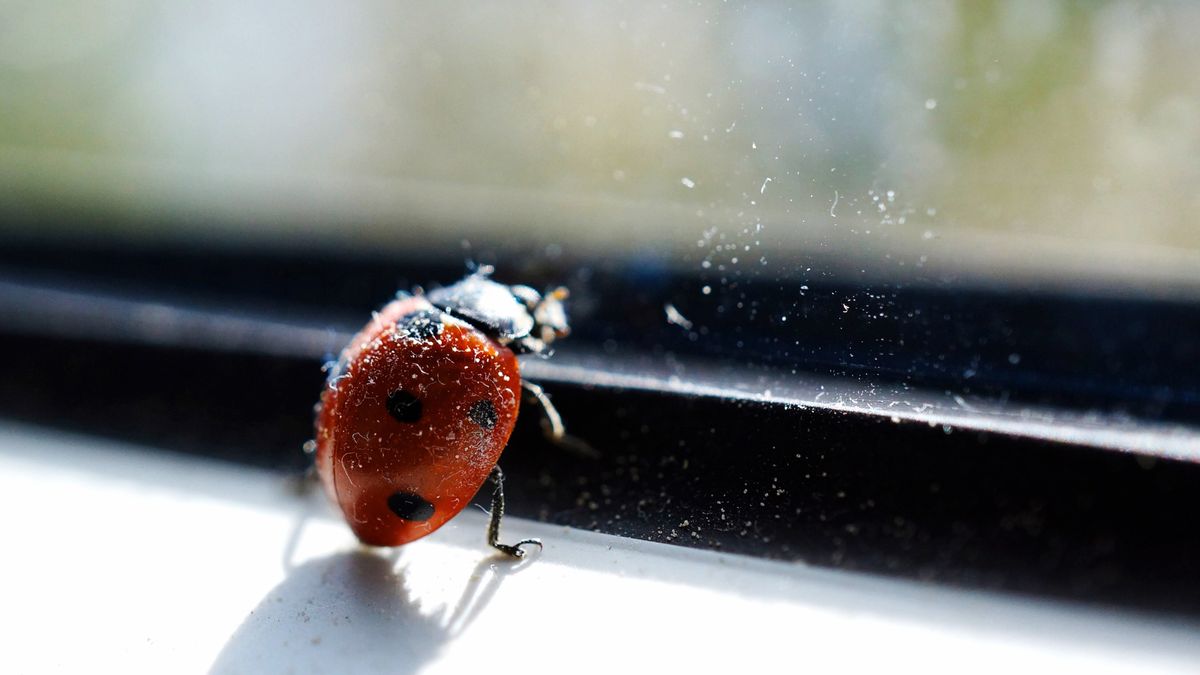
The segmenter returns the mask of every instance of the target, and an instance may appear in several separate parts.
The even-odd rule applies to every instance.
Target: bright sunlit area
[[[1200,288],[1200,3],[1167,0],[542,2],[0,0],[0,348],[10,359],[0,382],[0,627],[2,672],[236,673],[1195,672],[1200,658]]]

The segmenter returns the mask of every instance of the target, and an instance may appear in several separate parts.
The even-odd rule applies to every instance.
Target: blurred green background
[[[417,249],[475,244],[545,246],[552,254],[659,255],[677,264],[802,275],[806,250],[833,253],[847,268],[886,278],[911,273],[1019,284],[1061,283],[1198,293],[1200,265],[1200,5],[1187,2],[958,2],[666,3],[284,2],[24,1],[0,0],[0,216],[11,233],[180,238],[230,243]]]

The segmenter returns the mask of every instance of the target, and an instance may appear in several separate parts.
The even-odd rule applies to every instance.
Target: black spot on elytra
[[[435,512],[434,506],[417,494],[403,491],[397,491],[390,496],[387,501],[388,508],[398,517],[406,520],[422,522],[428,520]]]
[[[498,415],[493,403],[490,400],[484,399],[473,404],[468,413],[469,419],[487,430],[494,428],[498,420]]]
[[[411,423],[419,421],[422,414],[422,403],[415,395],[403,390],[397,390],[387,397],[387,410],[392,417],[400,422]]]
[[[400,318],[397,322],[397,327],[407,337],[425,340],[436,339],[440,334],[443,327],[441,313],[436,310],[419,310]]]

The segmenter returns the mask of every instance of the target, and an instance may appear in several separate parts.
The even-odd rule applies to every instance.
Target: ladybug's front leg
[[[595,459],[601,454],[586,442],[574,436],[567,434],[561,416],[541,386],[522,379],[521,384],[532,400],[542,408],[544,415],[541,421],[543,434],[547,440],[558,447],[565,449],[580,456]]]
[[[495,484],[492,500],[490,517],[487,535],[489,545],[508,555],[518,558],[523,558],[526,552],[521,547],[525,545],[537,545],[540,550],[543,546],[539,539],[533,538],[521,540],[514,545],[499,544],[499,535],[501,520],[504,513],[505,503],[503,487],[504,476],[502,471],[498,465],[493,468],[488,478]]]

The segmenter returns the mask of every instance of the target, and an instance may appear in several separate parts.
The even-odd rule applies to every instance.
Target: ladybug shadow
[[[376,673],[413,673],[435,658],[457,636],[467,629],[495,594],[504,578],[521,570],[529,560],[517,562],[497,555],[480,561],[472,571],[457,602],[450,606],[426,607],[412,595],[407,583],[405,566],[397,564],[397,553],[363,548],[314,559],[292,568],[284,581],[270,591],[233,634],[211,667],[211,673],[282,672]]]

